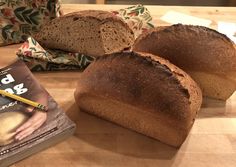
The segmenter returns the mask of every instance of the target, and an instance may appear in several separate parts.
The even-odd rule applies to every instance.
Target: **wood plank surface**
[[[180,167],[236,167],[236,93],[226,102],[205,100],[202,108],[186,141],[179,150],[163,144],[158,141],[121,127],[101,119],[78,110],[75,104],[73,95],[80,72],[52,72],[48,73],[33,73],[41,83],[55,99],[77,125],[77,130],[74,136],[63,142],[13,165],[11,167],[107,167]],[[236,22],[236,8],[214,7],[184,7],[162,6],[147,6],[154,18],[154,22],[158,25],[168,25],[159,19],[167,10],[173,10],[199,17],[209,19],[213,21],[211,27],[216,28],[217,21],[223,21]],[[80,10],[93,9],[114,10],[126,7],[119,5],[69,5],[64,4],[63,8],[66,13]],[[0,67],[7,65],[16,58],[15,53],[17,49],[20,45],[12,45],[4,47],[0,47]]]

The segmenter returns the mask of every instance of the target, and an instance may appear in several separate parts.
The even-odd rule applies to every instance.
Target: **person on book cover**
[[[27,109],[28,111],[26,112],[30,112],[34,114],[21,126],[16,130],[16,134],[15,139],[17,140],[21,140],[26,137],[30,135],[36,130],[41,127],[42,124],[46,121],[47,117],[47,113],[45,112],[43,112],[31,107],[28,107]],[[35,98],[34,97],[34,101],[36,101],[43,105],[47,106],[48,100],[47,94],[43,93],[45,92],[41,93],[39,92]]]
[[[10,66],[6,72],[0,74],[0,88],[11,93],[17,94],[17,91],[23,97],[39,103],[45,106],[48,106],[48,101],[49,95],[41,86],[35,79],[31,72],[28,69],[22,62],[15,62],[12,66]],[[15,130],[15,132],[10,133],[14,136],[13,138],[18,141],[23,139],[30,135],[44,124],[47,119],[47,113],[36,109],[30,106],[12,100],[5,97],[0,97],[0,108],[1,106],[0,114],[6,112],[10,112],[15,111],[24,113],[28,115],[29,117],[22,125]],[[11,104],[10,107],[2,107],[8,105]],[[27,90],[23,93],[20,91]],[[5,80],[5,84],[3,83]],[[16,105],[12,104],[16,103]],[[3,138],[4,136],[0,137]]]
[[[36,130],[41,127],[42,124],[46,121],[47,117],[47,113],[45,112],[39,111],[39,110],[29,106],[28,105],[26,113],[27,112],[32,113],[32,116],[21,126],[16,130],[16,134],[15,139],[17,140],[21,140],[26,137],[30,135]],[[32,77],[27,77],[29,78],[27,83],[25,83],[25,84],[30,91],[29,92],[26,96],[29,97],[31,97],[31,100],[39,103],[45,106],[48,106],[48,93],[42,89],[41,85],[39,85],[37,81],[36,83]]]

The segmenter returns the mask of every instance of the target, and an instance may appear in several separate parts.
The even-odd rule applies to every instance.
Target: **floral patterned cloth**
[[[25,41],[27,37],[38,31],[43,24],[48,21],[60,15],[60,4],[59,0],[1,0],[0,3],[0,46],[9,44],[18,43]]]
[[[25,61],[29,68],[33,71],[45,71],[68,70],[82,70],[88,66],[94,59],[93,57],[86,55],[78,53],[71,53],[59,50],[55,50],[44,48],[36,41],[30,36],[25,43],[20,47],[17,53],[18,57]],[[152,18],[148,10],[144,6],[140,5],[136,5],[125,9],[121,9],[117,11],[111,11],[116,15],[122,18],[132,29],[134,31],[135,37],[139,36],[142,32],[154,27],[151,22]]]
[[[17,54],[20,59],[24,60],[28,67],[33,71],[48,71],[69,70],[73,70],[77,69],[78,70],[82,70],[90,64],[94,59],[93,57],[88,56],[78,53],[71,53],[59,50],[55,50],[43,48],[38,42],[31,37],[29,37],[26,42],[25,41],[18,51]]]
[[[142,5],[138,4],[140,5],[133,6],[123,9],[121,9],[117,11],[113,11],[114,14],[120,17],[131,27],[134,32],[136,38],[145,31],[149,29],[154,27],[153,23],[152,22],[152,18],[150,14],[150,13],[147,8]]]

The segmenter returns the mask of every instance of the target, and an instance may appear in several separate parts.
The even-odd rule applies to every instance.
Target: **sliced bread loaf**
[[[113,14],[109,12],[96,10],[87,10],[68,14],[50,21],[49,23],[42,27],[41,31],[33,37],[42,45],[48,48],[57,49],[63,50],[71,52],[77,52],[96,57],[101,55],[108,54],[124,50],[125,48],[129,48],[134,42],[134,34],[127,24],[121,19]]]
[[[224,100],[228,99],[236,89],[236,51],[235,47],[233,43],[229,38],[222,34],[214,30],[204,27],[200,26],[184,25],[179,24],[170,26],[163,27],[159,27],[148,32],[140,36],[135,42],[133,49],[134,51],[138,51],[150,53],[157,55],[169,60],[172,63],[189,73],[193,79],[197,82],[202,89],[204,95],[212,98]]]
[[[77,86],[75,94],[75,99],[79,107],[88,112],[151,137],[173,146],[178,147],[184,142],[194,122],[196,114],[200,108],[202,100],[201,90],[193,80],[183,71],[162,58],[148,54],[129,52],[123,52],[101,57],[96,60],[83,72]]]

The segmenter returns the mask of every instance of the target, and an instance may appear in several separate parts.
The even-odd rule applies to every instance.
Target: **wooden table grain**
[[[179,150],[175,149],[150,138],[108,122],[101,119],[78,110],[75,104],[73,95],[80,72],[51,72],[49,73],[33,73],[40,82],[56,100],[69,116],[77,125],[77,130],[74,136],[63,142],[13,165],[11,167],[52,167],[56,166],[61,167],[124,167],[203,167],[236,167],[236,93],[224,103],[216,101],[205,101],[192,129],[187,139]],[[184,7],[162,6],[147,6],[154,18],[154,22],[158,25],[168,25],[159,19],[167,10],[173,10],[212,20],[211,28],[216,28],[217,21],[221,21],[236,22],[236,8],[216,7]],[[65,5],[63,7],[65,13],[81,10],[92,9],[115,10],[127,6],[117,5]],[[0,47],[0,67],[7,65],[16,58],[15,52],[20,45],[11,45],[4,47]]]

